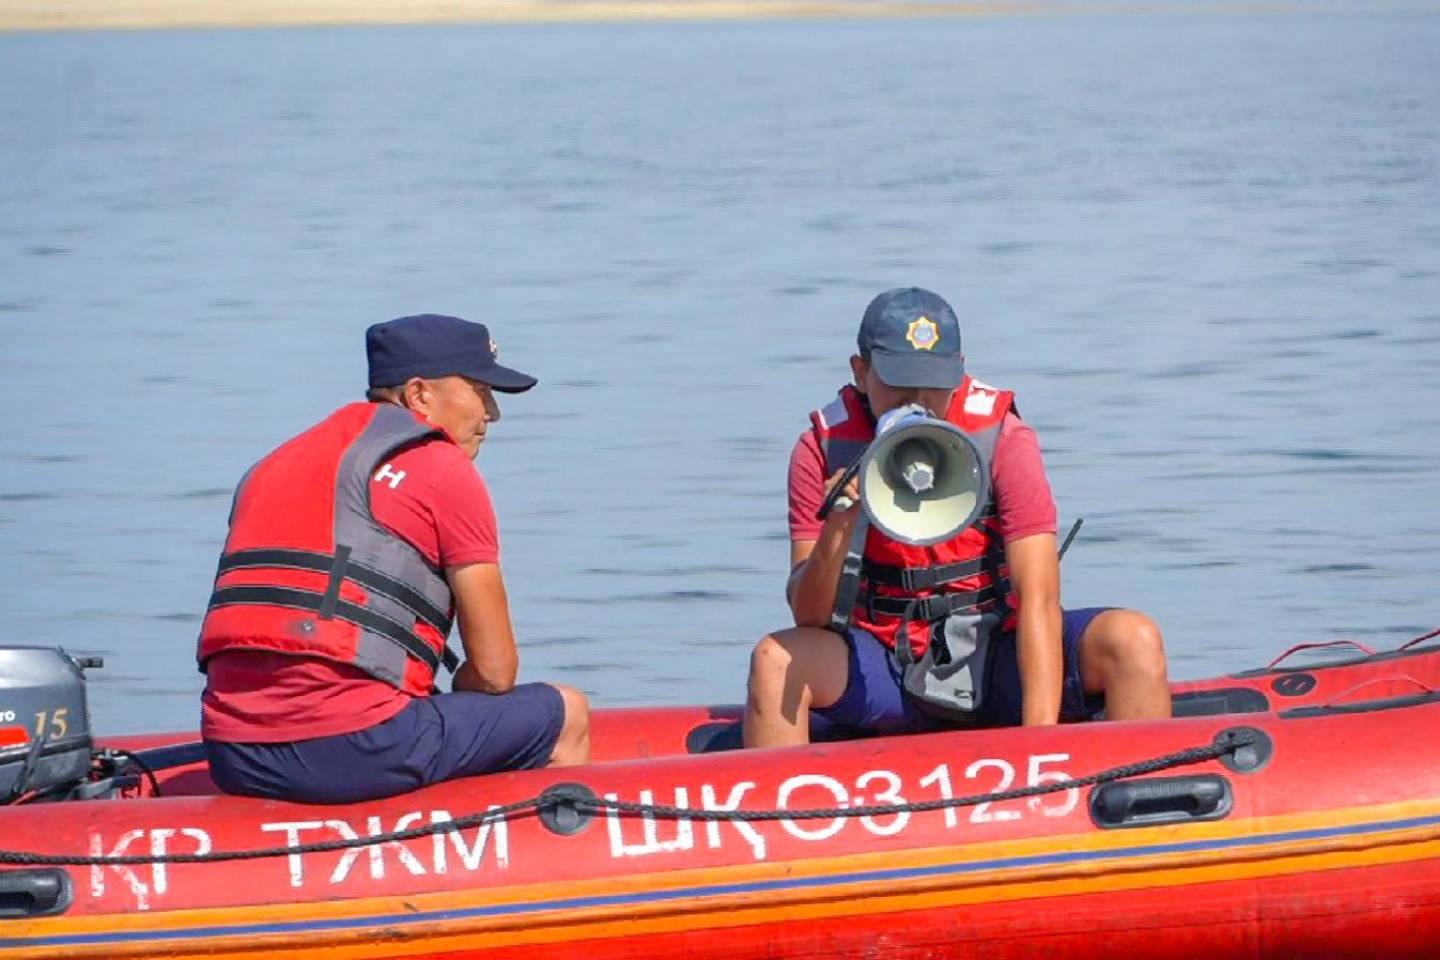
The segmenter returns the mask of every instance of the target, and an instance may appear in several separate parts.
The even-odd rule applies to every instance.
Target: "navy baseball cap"
[[[889,289],[872,300],[864,314],[857,339],[860,355],[868,359],[881,381],[893,387],[952,389],[960,385],[965,374],[958,321],[950,305],[937,294],[919,287]]]
[[[528,390],[537,383],[536,378],[499,364],[496,360],[498,349],[485,325],[450,316],[424,314],[404,317],[373,325],[365,331],[370,387],[388,387],[401,385],[413,377],[432,379],[456,374],[490,385],[493,389],[508,393],[518,393]]]

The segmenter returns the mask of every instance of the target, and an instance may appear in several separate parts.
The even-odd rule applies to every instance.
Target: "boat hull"
[[[891,737],[772,750],[691,752],[699,728],[730,723],[729,711],[694,708],[600,714],[595,735],[610,757],[589,767],[496,774],[351,807],[315,807],[214,795],[201,768],[178,766],[164,773],[167,797],[15,807],[0,811],[1,848],[107,856],[182,854],[281,847],[281,856],[234,862],[66,866],[74,898],[58,917],[0,920],[0,960],[56,956],[505,957],[955,957],[1264,957],[1433,957],[1440,927],[1440,700],[1419,681],[1434,657],[1402,658],[1285,709],[1243,714],[1204,714],[1154,723],[1103,723]],[[482,821],[460,820],[568,783],[616,801],[710,811],[781,811],[777,819],[735,821],[609,811],[548,822],[529,811]],[[1251,742],[1238,753],[1153,770],[1130,765],[1235,740]],[[343,850],[306,850],[309,843],[371,838],[431,826],[434,834]],[[1126,767],[1137,776],[1070,787],[1072,779]],[[912,809],[914,804],[970,797],[977,802],[941,809]],[[1237,682],[1222,678],[1188,688],[1207,695]],[[912,808],[856,815],[856,807],[897,804]],[[1029,786],[1055,791],[1010,798],[1001,792]]]

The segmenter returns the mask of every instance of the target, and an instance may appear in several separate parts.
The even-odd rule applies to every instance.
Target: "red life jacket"
[[[429,694],[438,664],[455,665],[444,642],[452,623],[452,596],[442,571],[432,567],[415,547],[376,523],[369,509],[369,484],[378,467],[400,450],[424,440],[450,438],[409,411],[393,404],[353,403],[285,443],[252,467],[238,485],[231,511],[229,531],[199,639],[197,658],[202,672],[209,658],[226,651],[246,649],[322,658],[357,667],[413,696]],[[422,622],[433,628],[440,641],[426,640],[415,628]]]
[[[1016,602],[1009,583],[992,484],[989,501],[974,524],[952,539],[926,547],[902,545],[871,527],[866,539],[861,572],[862,584],[849,621],[893,649],[902,624],[917,660],[929,646],[931,626],[951,613],[987,610],[1008,603],[1002,629],[1013,630]],[[863,396],[852,386],[846,386],[828,406],[811,414],[811,423],[825,459],[826,477],[852,464],[874,438],[875,423]],[[969,435],[981,452],[987,470],[991,466],[1002,420],[1013,408],[1014,395],[965,376],[943,418]]]

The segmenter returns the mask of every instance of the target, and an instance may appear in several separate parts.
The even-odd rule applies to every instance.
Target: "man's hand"
[[[859,493],[858,488],[859,480],[858,471],[850,479],[835,502],[830,514],[842,513],[850,509],[859,502]],[[828,497],[845,474],[845,469],[841,469],[832,474],[825,482],[823,502]]]
[[[859,497],[857,479],[852,478],[845,488],[836,506],[826,518],[816,541],[792,541],[792,572],[787,585],[787,597],[797,626],[825,627],[829,624],[837,588],[839,575],[860,510],[856,507]],[[845,471],[837,471],[826,482],[826,492],[834,490]]]

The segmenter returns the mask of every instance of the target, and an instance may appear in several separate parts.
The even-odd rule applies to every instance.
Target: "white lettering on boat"
[[[641,814],[640,819],[641,843],[627,843],[624,838],[622,820],[618,812],[613,809],[607,809],[607,825],[612,857],[617,858],[689,850],[694,847],[693,822],[688,818],[675,818],[676,834],[674,839],[660,842],[656,818],[649,814]],[[675,787],[675,806],[686,807],[689,803],[689,792],[684,786]],[[655,805],[653,790],[640,790],[638,802],[649,805]],[[605,794],[606,799],[614,801],[620,799],[616,793]],[[634,818],[626,817],[627,821],[633,822]]]
[[[138,910],[147,910],[149,887],[138,878],[130,867],[117,865],[108,867],[93,865],[91,869],[91,889],[92,897],[103,897],[105,893],[105,872],[108,868],[125,881],[135,898]],[[103,839],[99,834],[91,834],[91,855],[97,857],[107,856],[116,857],[128,855],[130,844],[144,836],[146,831],[138,829],[127,832],[121,836],[112,849],[106,851]]]
[[[1019,769],[1025,770],[1024,786],[1032,787],[1069,780],[1072,775],[1052,766],[1071,760],[1068,753],[1029,755],[1022,765],[1004,758],[978,758],[967,765],[959,778],[964,787],[958,791],[951,767],[943,762],[912,783],[915,792],[907,792],[905,776],[884,768],[865,771],[850,784],[827,774],[803,772],[785,779],[776,790],[774,808],[781,810],[839,810],[865,806],[893,806],[921,800],[953,800],[958,794],[983,792],[999,793],[1019,787]],[[1079,802],[1079,789],[1073,788],[1056,795],[976,803],[962,819],[959,808],[949,807],[939,811],[945,830],[1013,823],[1028,816],[1063,817],[1073,813]],[[674,838],[662,841],[659,820],[653,816],[623,817],[611,809],[606,815],[612,857],[621,858],[690,851],[696,847],[690,819],[677,818]],[[780,818],[777,823],[790,836],[809,842],[824,842],[841,834],[853,820],[867,833],[885,838],[900,835],[912,826],[916,815],[904,810],[891,814],[869,814],[858,817]],[[764,801],[754,798],[755,781],[746,780],[726,787],[708,783],[699,786],[701,809],[717,811],[764,808]],[[766,860],[768,853],[767,837],[759,823],[736,820],[728,824],[744,840],[755,860]],[[718,821],[704,822],[707,848],[720,849],[729,830]],[[691,791],[684,786],[674,786],[675,806],[685,807]],[[639,803],[654,804],[654,789],[637,790]],[[606,799],[619,800],[617,793],[608,793]]]
[[[993,768],[1001,773],[996,786],[992,788],[991,793],[1005,792],[1011,789],[1015,776],[1014,766],[1004,759],[980,759],[966,767],[965,776],[969,780],[980,779],[980,771]],[[1011,810],[1001,810],[991,813],[989,801],[978,804],[971,810],[970,823],[1004,822],[1020,819],[1021,813]]]
[[[462,867],[471,872],[480,869],[487,849],[493,849],[496,868],[508,869],[508,823],[502,818],[484,821],[475,830],[473,844],[467,844],[459,830],[449,829],[432,835],[432,870],[439,875],[449,870],[449,850],[453,848]],[[331,885],[345,882],[362,854],[368,857],[368,876],[378,882],[386,877],[387,850],[396,864],[414,877],[428,874],[424,864],[414,852],[399,841],[392,840],[345,849],[328,877]],[[358,840],[362,835],[346,820],[331,819],[323,821],[302,821],[261,824],[263,832],[285,832],[287,846],[293,850],[317,838],[301,838],[302,832],[326,829],[344,840]],[[377,815],[366,818],[366,836],[374,838],[411,829],[427,818],[432,825],[454,820],[448,811],[436,810],[427,815],[417,810],[403,814],[390,826]],[[290,885],[298,889],[305,884],[305,853],[291,852],[287,857]]]
[[[1027,784],[1033,786],[1072,779],[1071,775],[1060,770],[1040,771],[1041,764],[1064,762],[1070,759],[1069,754],[1059,754],[1033,755],[1029,757],[1028,775]],[[1079,799],[1079,788],[1072,788],[1064,792],[1062,803],[1047,805],[1043,796],[1029,797],[1027,803],[1030,810],[1040,812],[1047,817],[1061,817],[1067,815],[1075,809]]]
[[[447,874],[453,860],[467,872],[480,871],[488,856],[497,870],[509,869],[509,824],[503,817],[485,820],[468,832],[452,827],[430,835],[429,871],[424,858],[395,839],[342,850],[328,877],[330,885],[339,884],[356,875],[353,869],[363,854],[366,858],[369,880],[384,881],[388,863],[410,875]],[[207,855],[215,849],[211,835],[202,829],[190,827],[138,828],[122,833],[108,849],[103,834],[90,834],[90,855],[97,857],[120,857],[145,852],[157,858],[176,853]],[[289,885],[297,890],[306,884],[306,859],[330,854],[305,854],[296,849],[308,843],[333,839],[358,840],[362,835],[348,820],[336,819],[263,823],[258,826],[263,834],[284,834]],[[117,876],[134,899],[136,910],[150,910],[154,898],[165,895],[171,888],[171,867],[163,862],[141,866],[119,865],[91,865],[89,891],[93,899],[105,897],[108,877]],[[374,838],[415,828],[420,823],[447,824],[456,819],[446,810],[406,812],[390,825],[377,816],[367,816],[365,836]]]
[[[1071,760],[1069,753],[1028,755],[1022,764],[1001,758],[978,758],[965,766],[959,790],[950,764],[942,763],[914,781],[886,768],[864,771],[850,783],[824,773],[802,771],[778,784],[772,804],[755,795],[758,783],[749,779],[721,786],[711,783],[671,786],[674,807],[690,807],[692,793],[698,793],[700,810],[715,811],[774,808],[784,811],[900,805],[917,800],[950,799],[988,783],[991,794],[1014,788],[1023,769],[1025,787],[1068,781],[1070,774],[1054,766]],[[510,865],[509,822],[497,816],[464,831],[451,827],[430,835],[428,860],[401,841],[391,840],[345,849],[331,867],[330,852],[308,855],[298,850],[307,843],[329,839],[358,840],[363,836],[349,820],[337,819],[259,823],[261,834],[284,834],[289,885],[297,889],[306,885],[306,857],[324,856],[331,886],[361,875],[382,882],[388,870],[411,876],[448,874],[453,864],[472,873],[491,863],[492,869],[507,870]],[[605,817],[612,858],[686,853],[697,848],[693,817],[659,818],[652,815],[624,816],[610,809]],[[964,818],[955,807],[939,811],[946,831],[1009,823],[1036,816],[1055,818],[1073,814],[1079,803],[1078,788],[1053,795],[976,804]],[[156,858],[177,852],[206,855],[214,850],[212,836],[195,827],[153,827],[126,831],[109,847],[101,834],[90,834],[91,855],[121,857],[146,849]],[[841,834],[853,820],[868,834],[885,838],[901,835],[918,821],[935,825],[936,820],[903,811],[855,817],[780,818],[778,827],[791,837],[808,842],[825,842]],[[156,862],[145,867],[93,865],[90,870],[90,894],[97,899],[106,896],[108,879],[118,876],[139,910],[147,910],[173,886],[169,866]],[[726,837],[738,836],[754,861],[766,860],[776,833],[757,821],[704,821],[705,847],[721,850]],[[375,815],[365,816],[365,837],[376,838],[428,824],[449,824],[456,818],[447,810],[403,812],[392,824]],[[655,804],[655,789],[639,789],[637,799],[642,804]],[[369,870],[356,872],[363,850]],[[606,800],[620,800],[618,793],[606,793]]]
[[[161,858],[172,852],[182,852],[202,855],[210,853],[213,846],[211,836],[200,828],[183,827],[179,828],[135,829],[122,834],[111,849],[106,851],[103,836],[93,833],[90,838],[90,855],[116,857],[131,855],[131,844],[148,836],[149,840],[149,855]],[[113,872],[121,878],[134,898],[137,910],[145,911],[150,908],[152,896],[162,896],[169,890],[169,876],[166,863],[151,863],[149,867],[150,879],[148,883],[141,879],[135,868],[125,865],[92,865],[90,872],[90,891],[93,898],[102,898],[106,891],[106,871]],[[194,849],[183,851],[171,851],[169,844],[170,839],[178,835],[194,841]]]
[[[902,805],[906,803],[904,796],[899,792],[903,785],[900,777],[892,772],[883,770],[869,771],[856,780],[856,788],[863,791],[871,781],[882,781],[887,785],[885,789],[878,791],[869,799],[862,793],[852,798],[855,806],[880,805]],[[909,811],[901,811],[893,815],[892,823],[883,826],[868,815],[859,818],[863,827],[876,835],[887,836],[901,832],[909,822],[911,815]]]
[[[167,856],[167,840],[177,834],[195,840],[195,849],[185,852],[196,855],[205,855],[211,852],[212,842],[208,832],[195,828],[180,828],[179,830],[159,829],[151,831],[151,854],[157,858]],[[153,889],[156,895],[163,895],[168,889],[167,863],[153,863],[152,867]]]
[[[942,763],[918,782],[922,788],[937,784],[940,799],[947,800],[953,799],[955,795],[950,779],[948,766]],[[958,815],[955,807],[947,807],[942,809],[946,829],[952,829],[958,825]]]
[[[433,847],[433,869],[436,874],[445,874],[448,869],[447,839],[459,857],[465,869],[473,872],[479,868],[493,829],[494,837],[494,855],[497,867],[502,870],[509,867],[508,846],[508,821],[503,818],[486,820],[476,827],[474,846],[467,846],[461,833],[454,829],[432,835]],[[430,817],[432,824],[454,820],[451,814],[443,810],[431,811]],[[497,807],[493,805],[488,809],[493,810]]]
[[[991,792],[996,793],[1011,789],[1015,786],[1016,769],[1009,761],[996,758],[985,758],[973,762],[965,769],[965,778],[969,780],[990,779],[983,771],[994,770],[999,772]],[[1070,760],[1069,754],[1055,754],[1033,755],[1028,758],[1026,786],[1032,787],[1071,779],[1070,774],[1060,770],[1041,770],[1044,765]],[[1047,817],[1062,817],[1072,812],[1078,803],[1079,792],[1075,787],[1064,792],[1062,800],[1057,804],[1039,796],[1027,798],[1026,809]],[[992,809],[993,803],[985,802],[973,806],[968,821],[973,824],[1015,821],[1023,818],[1023,810],[1009,809]],[[948,765],[942,763],[918,781],[921,787],[937,786],[940,799],[953,799],[955,795]],[[956,828],[959,818],[955,808],[945,808],[944,813],[946,828]]]
[[[291,887],[298,888],[304,885],[304,874],[303,855],[292,851],[300,844],[299,835],[301,831],[317,830],[325,825],[320,821],[298,821],[300,822],[268,823],[260,825],[261,831],[267,833],[284,831],[287,836],[286,846],[293,849],[287,857],[287,862]]]
[[[843,784],[831,777],[818,774],[802,774],[788,779],[778,788],[776,805],[780,810],[790,809],[791,794],[796,790],[806,787],[822,787],[830,793],[829,802],[822,800],[812,806],[846,808],[849,804],[847,791]],[[845,827],[846,819],[837,815],[827,826],[816,829],[805,827],[789,819],[780,820],[781,827],[797,838],[816,841],[825,840],[838,834]]]
[[[733,786],[724,804],[717,803],[717,795],[714,787],[709,784],[701,785],[701,809],[712,811],[731,811],[738,810],[745,793],[757,785],[751,781],[745,781]],[[764,860],[766,855],[766,844],[764,835],[749,822],[741,820],[731,820],[730,825],[750,844],[755,860]],[[709,849],[719,849],[721,845],[721,821],[706,821],[708,843]]]
[[[374,880],[382,880],[385,876],[385,850],[392,850],[399,863],[413,875],[423,876],[426,872],[423,866],[413,853],[399,842],[391,841],[347,849],[336,866],[330,878],[331,885],[343,882],[363,849],[368,854],[370,878]],[[388,833],[395,833],[409,829],[423,817],[420,812],[410,812],[401,816],[388,831],[379,816],[370,816],[367,820],[367,833],[370,838],[376,838]],[[346,821],[330,820],[326,824],[346,839],[357,840],[357,835]]]

